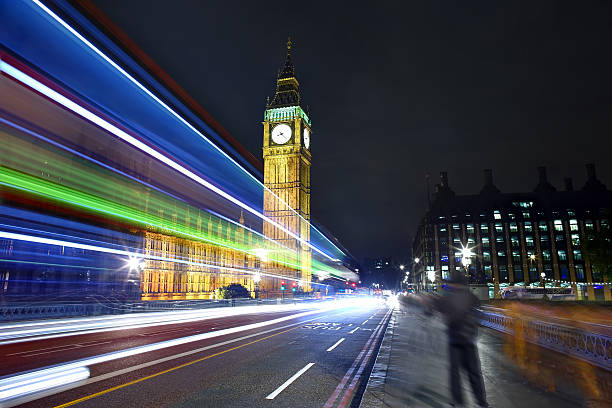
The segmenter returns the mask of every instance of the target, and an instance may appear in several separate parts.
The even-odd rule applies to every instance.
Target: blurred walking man
[[[478,405],[482,407],[488,407],[476,342],[478,327],[477,308],[480,303],[477,297],[468,290],[466,277],[458,271],[448,285],[448,294],[437,301],[437,308],[444,316],[447,324],[449,344],[450,370],[450,384],[453,401],[453,406],[461,406],[463,401],[460,376],[461,368],[467,375],[473,392]]]

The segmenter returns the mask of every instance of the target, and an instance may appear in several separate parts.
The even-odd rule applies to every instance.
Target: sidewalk
[[[387,330],[360,406],[364,408],[397,407],[449,407],[451,401],[450,397],[446,335],[443,324],[437,316],[424,316],[420,308],[401,304],[394,312]],[[554,364],[562,364],[563,355],[550,355],[550,351],[543,351],[542,361],[535,362],[543,366],[529,382],[517,364],[504,353],[508,337],[486,328],[481,328],[478,343],[488,402],[494,408],[558,407],[595,406],[599,407],[607,405],[586,404],[578,388],[560,377],[553,380],[538,381],[539,377],[555,377]],[[464,376],[463,383],[467,407],[475,406],[468,383]],[[548,371],[544,366],[553,360],[553,371]],[[545,389],[558,391],[548,393]]]

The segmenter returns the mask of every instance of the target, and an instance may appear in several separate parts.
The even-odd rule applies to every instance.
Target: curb
[[[394,330],[396,323],[396,316],[399,311],[397,307],[393,312],[389,323],[387,327],[372,370],[365,390],[363,394],[359,408],[381,408],[384,404],[384,392],[388,366],[389,362],[392,345]]]

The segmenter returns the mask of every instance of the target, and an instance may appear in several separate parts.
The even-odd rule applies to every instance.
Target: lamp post
[[[461,252],[462,256],[462,260],[461,261],[464,268],[466,277],[469,275],[469,267],[471,263],[471,258],[473,255],[472,249],[467,246],[463,246]]]
[[[545,280],[544,280],[546,276],[546,275],[543,271],[540,275],[540,281],[541,287],[545,288]]]
[[[255,299],[258,299],[259,297],[259,286],[261,279],[261,274],[258,272],[253,275],[253,280],[255,284]]]
[[[531,269],[532,269],[535,262],[536,262],[537,258],[535,253],[530,253],[528,256],[530,267],[528,273],[530,281],[531,279]]]

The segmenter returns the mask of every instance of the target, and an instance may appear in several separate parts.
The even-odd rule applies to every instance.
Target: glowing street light
[[[415,257],[414,260],[414,262],[418,264],[420,262],[420,258],[419,257]]]
[[[401,271],[402,270],[403,271],[405,267],[404,265],[400,265],[399,267]]]
[[[135,256],[130,256],[126,263],[126,265],[129,269],[130,273],[132,271],[138,271],[143,269],[146,267],[146,263],[144,259],[139,258]]]
[[[270,251],[270,250],[262,248],[257,248],[253,250],[253,253],[263,262],[267,262],[268,260],[267,256]]]
[[[463,247],[461,251],[462,255],[462,262],[463,266],[467,269],[471,263],[471,258],[473,255],[472,249],[466,246],[464,247]]]

